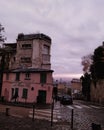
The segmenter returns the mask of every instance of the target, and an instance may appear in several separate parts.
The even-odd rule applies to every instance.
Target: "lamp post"
[[[53,97],[55,100],[56,101],[57,101],[58,89],[58,81],[57,79],[53,85]]]
[[[58,86],[57,79],[56,81],[53,85],[52,98],[51,113],[51,126],[53,126],[53,116],[54,104],[54,100],[58,101],[57,100],[57,95],[58,91],[57,86]]]

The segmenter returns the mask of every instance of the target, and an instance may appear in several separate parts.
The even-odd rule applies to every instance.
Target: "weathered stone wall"
[[[51,69],[50,56],[50,52],[51,44],[48,42],[43,40],[37,39],[36,38],[33,42],[33,46],[32,61],[32,67],[35,68],[36,68]],[[45,51],[44,46],[47,46],[48,48],[47,53],[45,52],[46,50]]]
[[[102,104],[104,104],[104,78],[103,80],[99,80],[96,84],[95,86],[93,82],[92,81],[91,88],[91,101],[96,102]]]
[[[17,42],[17,49],[16,62],[19,67],[22,66],[31,67],[32,65],[32,63],[31,62],[25,63],[21,62],[21,58],[26,57],[30,57],[31,59],[32,53],[32,40],[28,41],[30,40],[26,41],[21,41]],[[23,44],[31,44],[31,48],[27,48],[27,49],[22,47]]]
[[[9,67],[10,69],[14,69],[22,67],[27,67],[38,68],[47,69],[51,69],[50,57],[50,53],[51,45],[49,42],[42,40],[38,39],[34,39],[34,40],[21,41],[17,41],[17,47],[16,54],[12,56],[11,57],[11,61]],[[29,58],[31,59],[30,62],[21,61],[21,58]],[[26,48],[24,47],[23,49],[23,45],[26,45],[24,44],[28,44],[32,46],[30,48]],[[47,52],[47,54],[45,54],[46,49],[45,51],[44,46],[47,46],[48,47]],[[15,62],[14,60],[15,58]]]

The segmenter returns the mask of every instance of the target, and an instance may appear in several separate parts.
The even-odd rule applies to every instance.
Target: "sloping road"
[[[73,119],[74,123],[73,124],[76,129],[77,126],[77,129],[82,130],[93,130],[91,129],[91,125],[92,123],[99,124],[100,124],[103,129],[104,129],[104,106],[101,106],[90,103],[91,102],[80,101],[76,100],[78,101],[74,101],[73,105],[66,105],[68,106],[63,105],[65,106],[61,105],[61,107],[59,103],[56,104],[60,106],[61,121],[62,120],[64,120],[70,123],[71,123],[71,113],[73,108],[74,114]]]

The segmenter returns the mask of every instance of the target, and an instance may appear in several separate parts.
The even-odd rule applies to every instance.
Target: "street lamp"
[[[52,98],[51,113],[51,126],[53,126],[53,115],[54,103],[54,98],[57,102],[57,95],[58,89],[57,88],[58,84],[57,79],[56,81],[53,85]]]

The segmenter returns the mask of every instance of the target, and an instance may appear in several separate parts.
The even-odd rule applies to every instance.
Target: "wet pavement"
[[[103,130],[104,126],[104,107],[102,106],[96,105],[82,101],[74,101],[74,103],[75,104],[66,106],[60,105],[60,103],[59,102],[55,103],[55,105],[54,109],[56,113],[55,113],[57,118],[57,122],[53,122],[53,124],[51,124],[52,122],[48,120],[45,120],[45,118],[42,119],[36,118],[35,117],[33,122],[32,118],[29,118],[29,112],[33,109],[31,108],[20,107],[14,106],[0,105],[0,130],[71,130],[72,116],[72,108],[73,110],[73,130],[92,130],[91,128],[91,124],[93,123],[100,124]],[[9,116],[6,116],[5,111],[6,113],[6,108],[9,108]],[[49,115],[51,114],[48,111]],[[45,111],[46,109],[42,110]],[[50,110],[51,112],[51,107]],[[44,114],[40,115],[41,116]]]
[[[73,108],[73,127],[79,130],[92,130],[92,123],[97,124],[97,125],[100,124],[103,130],[104,128],[104,106],[101,106],[93,104],[88,102],[80,101],[74,101],[74,104],[73,105],[63,106],[60,107],[60,111],[62,119],[62,120],[66,121],[64,120],[71,122],[72,110]]]
[[[8,116],[8,117],[3,114],[0,114],[0,130],[70,130],[69,126],[67,125],[53,124],[53,126],[51,126],[50,122],[46,120],[37,120],[37,119],[33,121],[29,118],[21,118],[10,116]]]
[[[33,108],[28,108],[13,106],[1,105],[0,103],[0,130],[70,130],[70,125],[66,122],[62,121],[64,122],[53,122],[43,119],[35,119],[34,117],[34,121],[32,118],[29,118],[29,111],[33,110],[31,109]],[[6,109],[9,108],[8,110],[8,114],[9,114],[7,117],[6,113]],[[44,109],[43,110],[44,112]]]

